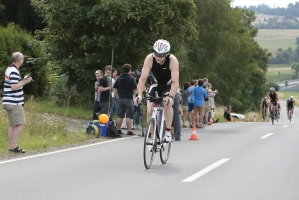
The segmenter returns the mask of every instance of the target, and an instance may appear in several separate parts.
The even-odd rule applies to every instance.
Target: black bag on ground
[[[109,121],[108,125],[107,136],[111,138],[115,138],[120,137],[122,136],[119,134],[118,134],[116,125],[115,124],[113,120],[111,121]]]

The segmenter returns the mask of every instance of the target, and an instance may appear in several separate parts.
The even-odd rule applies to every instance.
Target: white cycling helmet
[[[273,87],[271,87],[270,90],[270,92],[275,92],[275,88]]]
[[[153,48],[156,53],[161,54],[165,54],[170,52],[170,45],[168,41],[162,39],[158,39],[160,40],[157,40],[154,44]]]
[[[293,98],[293,96],[290,96],[291,101]]]

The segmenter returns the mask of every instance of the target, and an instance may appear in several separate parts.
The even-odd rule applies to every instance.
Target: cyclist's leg
[[[269,115],[273,114],[271,112],[271,108],[272,104],[270,103],[268,103],[269,111]]]

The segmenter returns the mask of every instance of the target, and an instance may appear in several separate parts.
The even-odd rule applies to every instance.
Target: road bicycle
[[[287,111],[288,109],[288,117],[291,123],[292,115],[292,108],[288,108]]]
[[[150,96],[146,97],[146,100],[150,100],[153,104],[153,111],[148,123],[145,134],[144,143],[143,155],[144,159],[144,165],[147,170],[151,167],[155,153],[160,152],[160,159],[163,165],[167,163],[170,153],[171,146],[171,142],[168,143],[164,141],[164,137],[166,132],[166,126],[164,114],[163,102],[163,98],[168,95],[163,94],[159,97],[157,91],[154,98]]]
[[[275,105],[278,103],[274,102],[271,102],[271,107],[270,112],[271,110],[271,117],[270,115],[271,119],[272,125],[274,125],[274,121],[277,120],[278,123],[278,116],[275,117]]]
[[[262,109],[262,117],[263,123],[265,121],[266,117],[267,110],[265,109],[267,109],[266,106],[263,106]]]

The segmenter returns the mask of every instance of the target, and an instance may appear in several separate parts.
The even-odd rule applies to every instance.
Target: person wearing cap
[[[158,92],[159,96],[163,93],[168,94],[168,96],[164,97],[163,102],[165,113],[166,131],[164,140],[167,142],[171,142],[172,140],[171,129],[172,131],[173,111],[174,98],[179,88],[179,64],[178,60],[174,55],[170,54],[170,44],[167,40],[159,39],[154,44],[153,48],[154,52],[149,54],[146,56],[137,88],[138,90],[138,95],[135,99],[135,104],[138,104],[142,99],[142,93],[144,89],[145,83],[151,70],[152,71],[153,77],[155,83],[150,86],[149,92],[150,96],[155,96],[155,92]],[[152,113],[152,108],[153,102],[149,102],[147,105],[147,115],[149,119]]]

